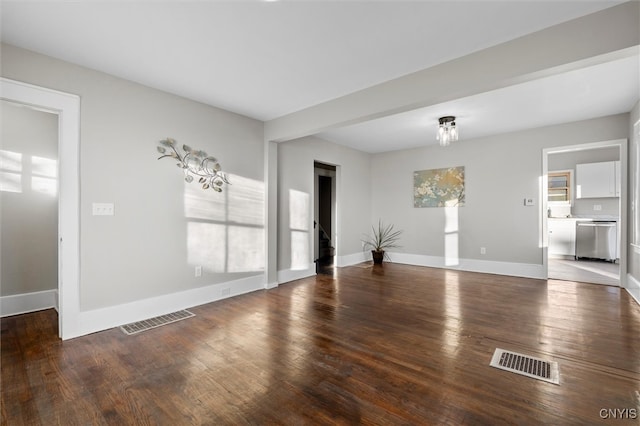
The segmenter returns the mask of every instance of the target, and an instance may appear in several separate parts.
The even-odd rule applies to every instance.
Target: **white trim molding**
[[[58,176],[59,180],[58,233],[58,277],[59,335],[63,340],[78,335],[80,328],[80,206],[80,100],[79,96],[0,77],[0,99],[52,112],[58,114]]]
[[[315,264],[309,264],[306,268],[302,269],[297,269],[295,270],[291,269],[279,270],[277,274],[278,283],[280,284],[293,281],[315,275],[316,273],[315,268]]]
[[[336,262],[338,267],[342,267],[355,265],[363,262],[367,261],[367,253],[363,251],[363,252],[354,253],[342,256],[337,256]]]
[[[444,257],[401,253],[388,252],[391,263],[392,262],[417,266],[422,266],[483,273],[521,277],[540,279],[546,279],[544,268],[542,264],[532,264],[508,262],[491,261],[472,259],[448,259]]]
[[[270,283],[265,280],[264,288],[268,290],[271,289],[278,287],[279,283],[277,282],[272,282]]]
[[[628,178],[628,139],[616,139],[604,141],[546,148],[542,149],[542,177],[539,182],[540,186],[540,197],[539,232],[540,244],[543,249],[543,260],[544,278],[548,277],[548,225],[547,220],[548,198],[547,178],[548,174],[548,159],[549,155],[563,153],[610,147],[619,147],[621,170],[621,187],[620,196],[618,200],[619,219],[618,224],[620,271],[628,271],[627,260],[627,251],[629,247],[627,241],[628,231],[628,220],[627,216],[628,198],[628,188],[627,184]],[[626,275],[621,273],[619,287],[626,287]]]
[[[80,325],[77,334],[68,337],[79,337],[84,335],[109,329],[133,322],[142,320],[177,311],[182,309],[186,309],[251,292],[264,289],[264,275],[258,275],[231,281],[214,284],[207,286],[123,304],[89,311],[80,311]]]
[[[639,305],[640,305],[640,281],[639,281],[634,277],[630,274],[627,274],[627,283],[626,290]]]
[[[0,316],[4,317],[32,312],[53,308],[58,310],[58,293],[56,289],[5,296],[0,297]]]

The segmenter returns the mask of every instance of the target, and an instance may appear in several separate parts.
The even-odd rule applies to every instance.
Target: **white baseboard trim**
[[[627,274],[627,285],[626,290],[639,305],[640,305],[640,281],[639,281],[634,277],[630,274]]]
[[[214,284],[208,286],[151,298],[114,306],[88,311],[80,311],[79,316],[79,331],[77,335],[69,337],[71,338],[109,329],[133,322],[138,321],[197,306],[255,291],[264,289],[264,275],[258,275],[227,282]]]
[[[354,253],[346,255],[336,257],[336,266],[341,267],[350,266],[358,264],[364,262],[369,259],[366,258],[367,253],[363,252]]]
[[[48,290],[0,297],[0,316],[3,317],[38,311],[51,308],[58,309],[58,304],[57,289],[52,290]]]
[[[449,260],[443,257],[389,252],[389,257],[392,262],[419,266],[423,266],[484,273],[522,277],[541,279],[545,279],[544,270],[543,265],[507,262],[491,261],[472,259],[463,259]]]
[[[274,282],[270,283],[267,282],[264,287],[266,289],[272,289],[278,287],[278,282]]]
[[[315,264],[310,264],[304,269],[295,270],[291,269],[279,270],[277,274],[278,283],[280,284],[308,277],[316,274],[315,268]]]

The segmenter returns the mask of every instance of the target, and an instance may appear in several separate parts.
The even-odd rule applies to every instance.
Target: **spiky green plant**
[[[385,251],[386,249],[400,247],[397,243],[402,233],[402,230],[394,230],[394,224],[386,225],[379,219],[377,228],[372,224],[372,235],[367,236],[362,241],[364,244],[363,248],[365,249],[369,248],[375,251]],[[384,256],[387,256],[386,252]]]

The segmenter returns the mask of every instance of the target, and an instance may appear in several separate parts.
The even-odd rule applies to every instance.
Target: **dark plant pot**
[[[373,250],[371,251],[372,255],[374,264],[381,264],[383,263],[384,253],[385,253],[384,250],[376,251],[377,250]]]

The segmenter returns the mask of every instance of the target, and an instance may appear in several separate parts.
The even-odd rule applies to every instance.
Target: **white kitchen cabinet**
[[[620,197],[621,187],[621,165],[620,161],[616,161],[614,162],[615,168],[615,195],[616,197]]]
[[[576,219],[556,219],[550,218],[547,223],[549,236],[548,241],[549,246],[548,251],[549,255],[564,256],[575,256]]]
[[[620,197],[620,172],[619,161],[609,161],[605,162],[578,164],[576,166],[576,198],[597,198]]]

